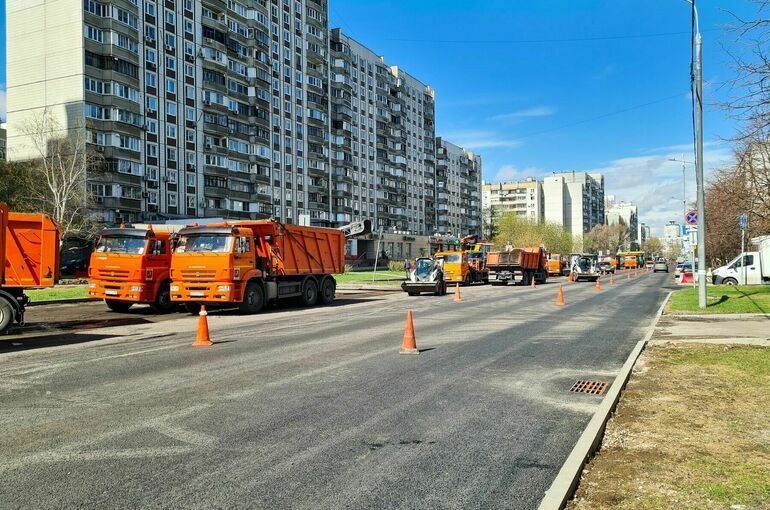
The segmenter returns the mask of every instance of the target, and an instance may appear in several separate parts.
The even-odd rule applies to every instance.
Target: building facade
[[[436,174],[436,229],[435,233],[443,235],[450,234],[460,237],[470,234],[477,235],[482,235],[481,200],[481,186],[482,164],[481,157],[439,137],[436,141],[437,151]]]
[[[0,161],[6,161],[6,124],[2,123],[0,126]]]
[[[431,232],[435,225],[435,93],[430,87],[395,66],[389,66],[382,57],[337,28],[331,34],[332,164],[335,220],[340,224],[365,218],[372,219],[375,230],[381,229],[386,232],[421,233]]]
[[[544,221],[544,209],[543,184],[532,177],[525,180],[517,182],[489,183],[482,183],[482,211],[485,216],[484,220],[489,223],[494,217],[498,218],[511,213],[534,222],[540,223]]]
[[[622,224],[628,227],[629,231],[629,242],[642,242],[639,230],[638,214],[638,210],[637,206],[630,202],[619,201],[621,202],[613,202],[606,211],[607,225],[614,225]]]
[[[562,225],[566,230],[574,235],[582,235],[590,231],[594,226],[604,224],[605,220],[604,203],[604,175],[596,173],[592,174],[581,172],[564,172],[545,177],[543,181],[544,209],[544,221]]]

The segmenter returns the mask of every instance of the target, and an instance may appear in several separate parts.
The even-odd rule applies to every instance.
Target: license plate
[[[204,297],[205,295],[206,294],[202,291],[191,291],[190,294],[191,297]]]
[[[118,295],[118,291],[114,290],[106,290],[105,293],[106,295],[111,296],[116,296]]]

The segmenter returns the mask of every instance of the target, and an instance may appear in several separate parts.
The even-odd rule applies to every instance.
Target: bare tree
[[[659,238],[655,237],[648,237],[642,245],[642,250],[646,253],[650,255],[660,255],[664,251],[664,247],[663,243]]]
[[[37,157],[31,166],[28,175],[31,201],[35,204],[38,210],[48,213],[61,226],[63,237],[71,233],[85,229],[92,224],[88,210],[90,202],[87,181],[89,172],[101,169],[103,161],[100,154],[93,150],[87,143],[87,130],[84,124],[68,128],[64,127],[51,111],[45,110],[39,115],[32,118],[23,130],[31,144]]]

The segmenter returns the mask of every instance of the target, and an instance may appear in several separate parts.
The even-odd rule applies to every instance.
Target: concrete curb
[[[631,372],[639,356],[654,333],[656,326],[673,291],[671,290],[661,305],[652,323],[648,328],[644,338],[638,342],[627,359],[593,417],[583,432],[539,505],[539,510],[562,510],[573,495],[578,484],[585,464],[598,448],[601,442],[606,425],[620,398],[621,393],[630,378]]]
[[[672,313],[667,313],[663,316],[667,318],[670,317],[680,319],[684,318],[703,319],[714,319],[721,320],[738,319],[761,318],[770,319],[770,314],[760,313],[747,313],[725,314],[694,314]]]
[[[67,298],[69,299],[52,300],[30,301],[27,305],[28,307],[37,306],[51,305],[62,304],[72,304],[90,302],[95,302],[98,301],[90,298]]]

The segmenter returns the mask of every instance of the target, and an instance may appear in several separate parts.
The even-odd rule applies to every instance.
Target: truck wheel
[[[192,315],[197,315],[200,313],[201,309],[201,304],[193,302],[186,302],[184,306],[188,313]]]
[[[733,278],[728,278],[723,281],[723,284],[727,285],[734,286],[738,284],[737,280]]]
[[[127,312],[132,306],[134,304],[130,302],[119,301],[115,300],[105,299],[105,303],[110,310],[114,312],[123,313]]]
[[[264,302],[264,295],[261,287],[257,282],[252,282],[247,285],[244,295],[243,300],[239,305],[239,311],[243,314],[256,314],[263,308]]]
[[[3,334],[10,326],[14,318],[14,310],[11,304],[4,298],[0,297],[0,334]]]
[[[154,312],[162,314],[172,312],[175,306],[171,300],[169,284],[162,284],[158,291],[158,294],[155,301],[150,306]]]
[[[321,285],[321,289],[320,300],[323,305],[330,305],[334,301],[336,293],[336,285],[334,279],[330,277],[326,277],[323,281]]]
[[[302,304],[307,307],[311,307],[315,305],[318,299],[318,286],[314,278],[307,278],[304,283],[302,289],[302,297],[301,295]]]

